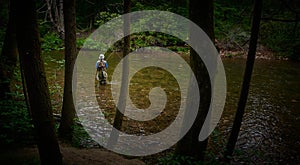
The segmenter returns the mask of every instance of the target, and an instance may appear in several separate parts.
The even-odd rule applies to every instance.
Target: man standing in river
[[[97,68],[96,77],[97,81],[101,82],[99,83],[102,84],[106,84],[107,73],[106,71],[108,68],[108,64],[106,60],[104,60],[105,57],[102,53],[101,55],[100,53],[99,58],[96,63],[96,70]]]

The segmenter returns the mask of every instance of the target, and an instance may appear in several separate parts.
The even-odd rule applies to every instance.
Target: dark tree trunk
[[[127,60],[123,59],[122,70],[122,81],[119,98],[117,105],[118,103],[118,105],[116,109],[116,114],[114,118],[114,122],[113,125],[117,130],[121,130],[126,104],[126,97],[128,93],[128,80],[129,68],[128,58]],[[124,37],[123,54],[123,58],[130,53],[130,35]],[[123,33],[126,34],[130,34],[130,18],[128,14],[125,18],[124,16]],[[112,131],[110,138],[108,142],[108,146],[112,146],[117,142],[119,135],[117,131]],[[130,11],[131,4],[131,0],[124,0],[124,14],[129,13]]]
[[[25,78],[24,67],[24,61],[21,61],[20,59],[20,69],[22,82],[23,92],[25,99],[27,109],[30,116],[32,117],[31,109],[30,106],[28,92]]]
[[[63,102],[61,123],[59,129],[59,135],[64,139],[70,141],[72,140],[73,128],[73,123],[75,115],[75,110],[73,98],[72,85],[72,79],[74,66],[77,55],[76,40],[76,29],[75,4],[75,0],[64,0],[64,11],[65,33],[65,72],[64,91]]]
[[[35,130],[37,134],[37,142],[40,156],[41,164],[62,164],[62,159],[57,139],[55,134],[53,117],[48,86],[46,79],[44,68],[44,64],[41,57],[41,47],[38,29],[37,18],[35,4],[35,0],[21,1],[12,0],[16,9],[16,35],[18,47],[20,61],[24,70],[24,74],[27,87],[33,122]]]
[[[194,157],[199,160],[203,160],[205,151],[207,146],[207,139],[203,141],[199,142],[198,139],[199,134],[203,125],[209,109],[211,97],[211,89],[209,76],[205,66],[203,62],[195,51],[191,48],[190,55],[190,61],[191,67],[196,77],[198,84],[200,92],[201,100],[197,116],[191,128],[187,133],[177,144],[176,150],[176,154]],[[213,12],[213,0],[204,0],[200,1],[196,0],[191,0],[189,3],[190,16],[190,20],[195,23],[205,31],[212,41],[214,41],[214,35]],[[190,36],[191,40],[194,36],[191,31]],[[192,90],[188,92],[193,92]]]
[[[9,19],[5,35],[5,37],[0,58],[0,98],[5,98],[10,96],[6,94],[11,93],[11,84],[14,72],[16,65],[18,53],[17,50],[16,36],[15,29],[13,14],[15,11],[14,7],[10,4]]]
[[[240,97],[232,129],[226,148],[225,155],[225,159],[229,162],[231,157],[233,153],[233,150],[237,141],[237,140],[241,125],[246,104],[247,100],[250,83],[252,74],[253,67],[255,59],[256,49],[259,31],[260,21],[261,20],[262,2],[261,0],[255,0],[254,5],[254,16],[253,14],[251,33],[249,48],[246,66]]]
[[[210,38],[212,41],[213,43],[215,38],[214,33],[214,11],[213,0],[205,0],[201,1],[195,0],[190,0],[189,5],[189,14],[190,20],[197,24]]]

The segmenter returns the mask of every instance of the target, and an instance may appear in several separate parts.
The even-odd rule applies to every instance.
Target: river
[[[257,59],[255,63],[247,105],[233,160],[233,164],[247,163],[258,164],[268,163],[273,164],[300,164],[300,66],[297,62],[274,60],[263,60]],[[227,94],[225,108],[220,121],[210,141],[210,148],[214,153],[223,150],[229,135],[237,106],[239,95],[241,88],[243,73],[245,68],[246,60],[237,58],[226,58],[222,60],[225,68],[227,83]],[[60,53],[57,52],[48,54],[53,57],[46,57],[46,70],[48,74],[48,79],[52,93],[52,97],[59,98],[52,101],[55,107],[59,109],[61,101],[63,80],[62,57]],[[120,54],[109,56],[108,61],[110,65],[109,74],[112,74],[113,68],[117,63]],[[141,125],[131,125],[129,130],[138,127],[140,131]],[[97,54],[91,58],[93,67],[96,60]],[[90,51],[86,51],[87,56],[98,53]],[[172,104],[175,108],[179,106],[176,103]],[[147,128],[143,128],[142,130],[147,132]],[[150,127],[159,127],[157,124]],[[171,115],[165,114],[164,118]],[[176,97],[176,91],[175,94],[170,96]],[[143,102],[140,106],[148,103]],[[115,110],[111,106],[110,110]],[[160,130],[166,126],[161,126]],[[140,95],[136,97],[144,97]],[[137,89],[140,91],[144,89]],[[108,113],[107,116],[112,115]],[[126,125],[130,124],[129,121]]]
[[[269,60],[261,60],[257,59],[255,63],[246,109],[236,148],[240,152],[245,153],[235,157],[236,162],[241,162],[257,164],[266,163],[277,164],[295,164],[300,163],[300,75],[300,66],[298,62]],[[227,97],[225,109],[220,122],[218,128],[222,133],[224,137],[228,138],[229,133],[237,106],[239,95],[241,88],[242,77],[245,67],[245,59],[223,59],[226,72],[227,82]]]

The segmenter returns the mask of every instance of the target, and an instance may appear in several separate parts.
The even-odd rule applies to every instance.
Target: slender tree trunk
[[[52,9],[51,5],[50,0],[46,0],[47,8],[47,12],[45,13],[49,15],[50,22],[54,23],[54,20],[52,14]]]
[[[9,19],[5,35],[5,37],[0,58],[0,98],[4,98],[8,97],[7,93],[11,92],[11,84],[15,69],[17,61],[17,54],[18,56],[17,47],[16,38],[14,20],[13,16],[13,12],[15,12],[15,10],[12,5],[10,5],[9,18]]]
[[[30,116],[31,118],[32,116],[31,108],[30,106],[28,93],[27,86],[25,78],[24,67],[23,61],[20,60],[20,68],[21,78],[22,80],[23,92],[26,104],[27,110]]]
[[[46,79],[43,62],[41,56],[41,47],[38,29],[37,18],[35,4],[35,0],[22,1],[12,0],[17,12],[15,17],[16,23],[16,35],[17,41],[20,60],[23,65],[25,79],[28,91],[29,100],[31,109],[33,122],[35,130],[37,134],[37,142],[40,156],[41,164],[62,164],[62,159],[57,139],[55,134],[53,117],[48,86]]]
[[[191,128],[187,133],[177,144],[176,150],[176,154],[190,156],[195,158],[199,160],[203,160],[207,145],[207,139],[201,142],[198,141],[198,137],[206,117],[208,113],[210,104],[211,96],[211,92],[210,79],[207,71],[205,66],[203,62],[195,51],[192,48],[190,51],[190,59],[191,67],[196,77],[198,84],[200,92],[201,100],[197,116],[194,123]],[[204,30],[211,39],[214,42],[214,35],[213,12],[213,0],[204,0],[200,1],[196,0],[190,0],[189,5],[190,15],[190,19]],[[191,31],[190,36],[191,40],[194,36]],[[192,90],[188,92],[193,92]],[[189,120],[188,118],[184,120]]]
[[[63,1],[65,0],[59,0],[59,22],[61,29],[61,34],[62,32],[61,37],[64,38],[65,33],[64,18],[65,16],[63,11],[64,9],[64,4],[63,6],[64,2]],[[75,16],[74,16],[75,18],[77,17]],[[75,15],[75,12],[74,13]]]
[[[261,0],[255,0],[254,3],[254,16],[253,14],[251,33],[249,48],[246,66],[240,97],[232,129],[226,148],[225,155],[225,159],[229,162],[233,153],[234,148],[237,141],[238,136],[240,129],[244,113],[248,95],[252,72],[255,59],[256,49],[259,31],[260,21],[261,20],[262,2]]]
[[[62,38],[64,38],[64,21],[63,16],[64,18],[63,11],[63,0],[59,0],[59,5],[57,5],[57,0],[46,0],[47,8],[47,9],[46,15],[49,15],[50,22],[52,23],[55,28],[55,29],[57,33]],[[54,18],[53,16],[54,13]]]
[[[125,56],[129,54],[130,50],[130,35],[124,37],[123,55],[122,74],[122,81],[119,98],[118,105],[116,109],[116,114],[114,120],[113,126],[118,130],[121,130],[122,124],[123,119],[126,106],[126,100],[128,92],[128,87],[129,81],[128,83],[129,66],[128,59],[124,59]],[[119,136],[118,131],[113,130],[110,136],[110,138],[108,142],[108,146],[113,146],[117,141]],[[130,34],[130,18],[128,14],[124,19],[123,33],[126,34]],[[124,0],[124,14],[129,13],[130,11],[131,4],[131,0]]]
[[[65,33],[65,72],[64,91],[63,102],[61,123],[59,129],[59,135],[66,140],[71,141],[72,139],[73,129],[73,125],[75,114],[75,110],[73,98],[72,86],[73,68],[74,70],[75,61],[77,56],[76,37],[75,3],[75,0],[64,0],[64,7]]]
[[[55,18],[54,22],[57,29],[56,29],[59,35],[61,34],[61,26],[60,22],[61,24],[60,17],[58,8],[59,6],[57,4],[57,0],[52,0],[52,8],[54,12],[54,18]]]

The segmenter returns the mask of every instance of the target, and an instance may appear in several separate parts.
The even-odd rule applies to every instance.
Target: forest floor
[[[104,149],[88,148],[90,149],[82,148],[83,149],[73,147],[65,144],[60,144],[60,148],[63,158],[64,164],[69,165],[141,165],[145,164],[141,160],[135,159],[127,159],[123,157],[112,152],[108,151]],[[0,161],[2,165],[21,165],[19,164],[33,165],[40,164],[39,159],[38,150],[36,146],[21,148],[16,148],[3,151],[0,151]]]

